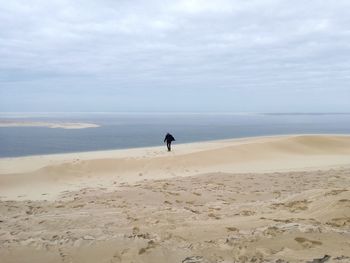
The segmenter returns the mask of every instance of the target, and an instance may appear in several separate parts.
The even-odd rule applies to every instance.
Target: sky
[[[148,1],[128,0],[0,0],[0,112],[109,112],[334,112],[350,112],[350,0],[214,0]]]

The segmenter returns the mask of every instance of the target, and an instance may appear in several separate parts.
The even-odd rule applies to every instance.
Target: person
[[[167,144],[167,147],[168,151],[171,151],[171,145],[172,141],[175,141],[175,138],[169,133],[167,133],[165,137],[164,142],[168,143]]]

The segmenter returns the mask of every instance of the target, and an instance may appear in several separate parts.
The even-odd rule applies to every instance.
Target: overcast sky
[[[145,0],[141,1],[125,0],[0,0],[0,111],[112,111],[239,112],[350,112],[350,0],[215,0],[159,1]]]

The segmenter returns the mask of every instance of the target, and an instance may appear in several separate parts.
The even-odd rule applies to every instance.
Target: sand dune
[[[350,136],[318,135],[301,135],[254,138],[176,145],[170,154],[162,147],[125,150],[14,158],[0,159],[0,256],[2,262],[214,262],[350,262]]]
[[[257,173],[276,171],[286,171],[323,169],[349,165],[350,143],[350,136],[302,135],[304,136],[282,136],[242,139],[177,145],[172,153],[165,152],[163,147],[143,148],[137,149],[53,155],[0,159],[0,190],[3,197],[15,198],[19,191],[23,197],[31,199],[40,198],[47,190],[41,186],[46,184],[50,189],[50,196],[56,197],[63,190],[78,189],[82,187],[95,187],[98,180],[98,186],[109,187],[113,181],[122,182],[134,182],[145,179],[162,179],[177,176],[188,176],[200,173],[219,172],[232,172],[236,173],[249,172]],[[140,178],[140,174],[145,176]],[[35,192],[31,191],[35,187]]]

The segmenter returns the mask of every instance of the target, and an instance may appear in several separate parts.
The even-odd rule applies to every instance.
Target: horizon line
[[[15,111],[9,112],[0,112],[0,117],[2,117],[1,115],[7,116],[14,115],[38,115],[63,114],[61,115],[70,114],[111,114],[147,115],[157,114],[158,115],[167,115],[165,114],[172,115],[178,114],[199,115],[216,115],[214,114],[221,115],[350,115],[350,112],[291,112],[232,112],[224,112],[220,111],[216,112],[215,111],[211,112],[207,112],[175,111],[164,112],[154,111],[140,112],[142,111],[51,111],[47,112],[35,111],[31,112]]]

